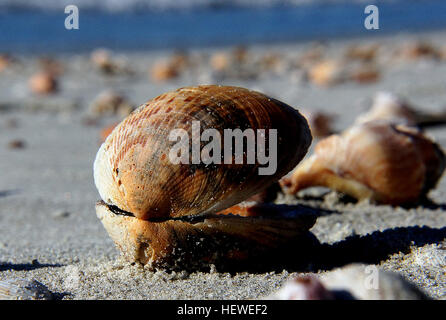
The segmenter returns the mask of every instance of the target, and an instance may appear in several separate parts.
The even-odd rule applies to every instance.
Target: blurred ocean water
[[[307,40],[325,40],[337,37],[366,36],[404,31],[409,32],[440,29],[446,28],[446,0],[384,0],[380,1],[346,0],[150,0],[106,0],[102,1],[74,0],[42,0],[38,1],[12,0],[0,0],[0,52],[62,52],[83,51],[98,47],[126,50],[140,50],[164,48],[182,49],[199,46],[216,46],[276,42],[289,42]],[[380,11],[380,30],[373,31],[364,29],[365,7],[369,4],[376,4]],[[76,4],[79,9],[79,30],[66,30],[64,26],[65,15],[64,7],[69,4]]]

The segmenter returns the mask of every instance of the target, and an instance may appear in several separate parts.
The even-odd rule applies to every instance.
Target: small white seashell
[[[16,278],[1,280],[0,283],[0,300],[50,300],[54,298],[52,294],[45,285],[35,280],[20,279]]]

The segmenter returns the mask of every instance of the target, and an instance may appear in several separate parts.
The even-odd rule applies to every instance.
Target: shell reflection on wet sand
[[[434,187],[444,171],[445,161],[445,155],[439,146],[429,138],[416,129],[383,121],[370,121],[350,127],[340,135],[333,135],[321,141],[316,145],[314,154],[297,166],[292,175],[282,181],[283,186],[288,187],[287,193],[295,193],[310,186],[324,186],[347,194],[359,200],[368,199],[378,202],[396,205],[403,204],[412,204],[421,200]]]
[[[94,165],[95,184],[103,200],[96,205],[97,214],[110,235],[127,259],[154,267],[178,268],[229,260],[244,260],[282,247],[289,243],[298,244],[301,238],[307,236],[308,230],[315,222],[315,216],[287,210],[282,214],[244,217],[240,215],[222,215],[218,213],[262,191],[291,170],[304,156],[311,142],[311,135],[306,120],[295,109],[260,93],[241,88],[209,85],[183,88],[163,94],[140,107],[115,128],[98,151]],[[223,130],[228,128],[277,129],[277,171],[271,175],[258,175],[259,163],[240,165],[231,164],[211,165],[198,164],[194,165],[183,164],[177,165],[170,162],[168,154],[170,146],[168,139],[170,130],[181,128],[191,133],[191,120],[200,121],[202,129],[213,128],[223,134]]]

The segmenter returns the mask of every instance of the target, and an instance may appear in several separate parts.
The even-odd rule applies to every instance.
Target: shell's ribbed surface
[[[236,87],[200,86],[179,89],[162,95],[141,106],[121,123],[115,129],[98,151],[94,167],[95,183],[103,200],[133,214],[138,218],[145,219],[156,217],[171,217],[216,212],[231,206],[262,190],[288,172],[303,158],[311,142],[311,136],[306,120],[295,110],[285,104],[259,93]],[[201,131],[210,128],[218,130],[223,138],[223,129],[278,129],[277,170],[274,175],[258,175],[259,164],[222,164],[217,165],[193,164],[172,164],[169,159],[169,149],[177,142],[169,142],[169,133],[174,129],[184,129],[192,136],[191,129],[192,121],[200,121]],[[209,142],[200,142],[202,147]]]

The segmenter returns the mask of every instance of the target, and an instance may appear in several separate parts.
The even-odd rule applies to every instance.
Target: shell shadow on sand
[[[0,281],[0,299],[25,300],[62,300],[64,297],[73,295],[69,292],[60,292],[50,291],[46,286],[35,280],[29,281],[23,278],[11,278]],[[58,268],[64,266],[61,264],[45,264],[40,263],[36,260],[34,260],[30,263],[22,263],[18,264],[0,261],[0,272],[5,271],[29,271],[44,268]]]
[[[309,241],[307,245],[299,246],[306,249],[299,252],[293,252],[292,248],[287,248],[280,252],[272,259],[263,260],[261,264],[254,264],[250,266],[245,266],[239,265],[227,271],[231,272],[244,271],[248,271],[252,273],[257,273],[275,271],[279,272],[285,269],[289,272],[307,272],[328,271],[352,263],[378,264],[392,255],[401,252],[406,254],[410,252],[412,247],[421,247],[425,245],[439,243],[446,238],[446,227],[440,228],[433,228],[425,226],[413,226],[409,227],[402,227],[392,228],[381,231],[375,231],[366,235],[359,235],[351,236],[341,241],[332,244],[320,243],[315,238],[315,241]]]
[[[14,271],[29,271],[42,268],[56,268],[64,266],[60,264],[42,264],[36,261],[34,261],[30,263],[21,263],[17,264],[13,263],[5,262],[0,261],[0,272],[9,270]]]

